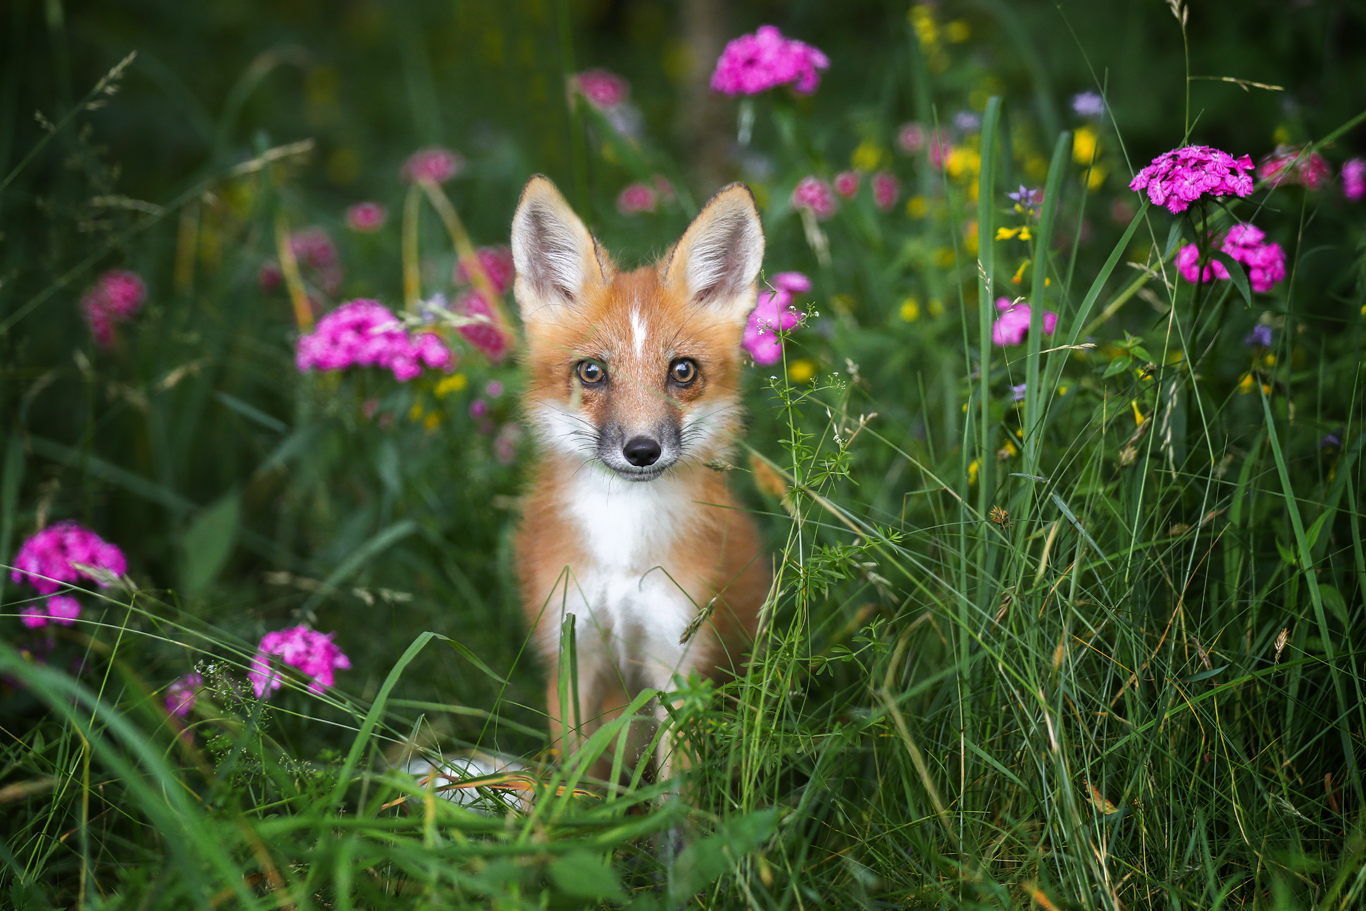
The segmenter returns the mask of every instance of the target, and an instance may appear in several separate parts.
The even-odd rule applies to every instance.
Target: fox
[[[516,207],[511,232],[515,299],[525,331],[523,411],[538,445],[515,545],[515,564],[532,643],[548,671],[547,708],[552,746],[567,763],[586,739],[645,691],[671,692],[675,678],[696,674],[721,683],[738,673],[753,648],[762,606],[769,594],[770,572],[755,523],[734,498],[716,464],[727,461],[741,427],[741,339],[748,316],[755,306],[765,240],[752,193],[742,183],[731,184],[714,194],[662,260],[629,272],[621,270],[548,178],[537,174],[527,182]],[[644,756],[668,710],[657,698],[643,717],[627,724],[632,763],[649,760],[656,780],[671,780],[686,764],[671,732],[659,738],[653,756]],[[561,655],[562,627],[573,614],[576,674],[561,687],[569,657]],[[591,774],[604,781],[612,764],[609,749],[592,766]]]

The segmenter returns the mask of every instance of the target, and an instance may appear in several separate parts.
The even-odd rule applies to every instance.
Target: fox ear
[[[524,322],[536,321],[536,312],[543,309],[573,306],[586,286],[604,282],[609,265],[600,247],[551,181],[542,175],[535,175],[526,183],[513,219],[511,245],[516,272],[514,291]]]
[[[760,221],[751,191],[743,184],[735,183],[724,188],[710,199],[660,266],[666,284],[685,287],[694,305],[714,307],[741,323],[755,306],[757,277],[762,264],[765,242]]]

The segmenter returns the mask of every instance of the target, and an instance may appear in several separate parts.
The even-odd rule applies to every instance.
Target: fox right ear
[[[535,175],[526,183],[512,223],[511,246],[516,272],[514,291],[524,322],[534,322],[540,309],[573,306],[587,285],[605,282],[608,267],[595,241],[552,182],[542,175]]]

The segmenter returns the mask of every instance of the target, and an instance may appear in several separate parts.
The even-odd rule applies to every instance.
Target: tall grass
[[[1114,119],[1066,130],[1025,24],[1003,5],[985,4],[971,18],[1040,72],[1032,94],[984,98],[976,127],[949,126],[973,64],[948,41],[951,11],[923,6],[896,40],[894,90],[856,114],[876,167],[894,169],[916,201],[882,213],[864,188],[829,221],[803,220],[787,200],[799,177],[840,171],[850,137],[809,102],[784,96],[755,99],[753,147],[769,164],[754,177],[769,240],[768,273],[802,268],[817,284],[780,365],[757,369],[748,389],[751,424],[731,475],[770,534],[775,583],[749,673],[722,688],[680,680],[672,721],[693,759],[683,788],[629,767],[625,718],[603,726],[577,757],[553,757],[510,575],[518,475],[487,432],[515,422],[516,369],[463,349],[459,385],[435,374],[401,385],[379,372],[299,375],[289,345],[312,293],[326,303],[372,294],[399,308],[411,286],[451,291],[453,212],[478,244],[504,242],[488,200],[510,213],[523,173],[488,151],[449,192],[450,214],[413,192],[407,224],[341,241],[348,282],[334,300],[295,275],[277,292],[257,288],[257,272],[301,226],[322,222],[342,238],[336,204],[308,181],[320,162],[294,141],[230,150],[241,111],[269,60],[244,75],[212,135],[217,166],[150,210],[125,203],[98,228],[99,244],[33,265],[6,260],[17,281],[0,286],[6,440],[0,465],[0,559],[45,520],[79,517],[130,552],[130,582],[89,594],[78,626],[28,634],[12,619],[31,599],[5,572],[0,660],[0,903],[17,908],[737,907],[1352,908],[1363,896],[1363,615],[1361,352],[1366,278],[1359,213],[1328,193],[1265,184],[1231,210],[1286,246],[1289,277],[1269,293],[1252,293],[1245,278],[1195,287],[1177,277],[1172,255],[1205,228],[1145,204],[1123,187],[1150,152],[1126,152]],[[668,242],[697,207],[666,145],[621,135],[608,117],[579,103],[574,186],[612,249]],[[354,667],[321,697],[293,678],[271,700],[254,699],[244,677],[262,632],[302,621],[335,633]],[[109,352],[94,348],[74,314],[75,294],[112,250],[149,277],[154,301]],[[940,167],[890,151],[901,116],[950,131],[961,156]],[[678,185],[677,201],[636,222],[611,210],[618,185],[662,173]],[[1000,296],[1032,304],[1026,342],[1002,347],[991,337]],[[166,684],[195,668],[207,682],[183,728],[163,708]],[[53,153],[42,150],[0,179],[0,204],[21,211],[7,187],[52,188],[26,171]],[[586,770],[610,755],[632,786],[596,787]],[[1357,116],[1314,144],[1330,155],[1359,139]],[[428,61],[406,63],[414,97],[432,96]],[[1005,197],[1023,181],[1044,191],[1033,215]],[[407,769],[421,758],[452,770],[424,780]],[[62,121],[52,145],[90,150]],[[1273,328],[1270,348],[1243,342],[1258,322]],[[452,761],[474,750],[483,775]]]

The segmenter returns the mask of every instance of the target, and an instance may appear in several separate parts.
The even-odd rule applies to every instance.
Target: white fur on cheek
[[[685,457],[709,460],[720,455],[729,449],[735,434],[735,417],[738,412],[738,403],[730,398],[707,399],[688,411],[682,419],[682,449]]]
[[[570,409],[551,404],[538,403],[532,405],[530,409],[532,419],[537,435],[548,449],[561,454],[590,460],[595,457],[597,445],[597,429],[592,422],[578,415]]]

